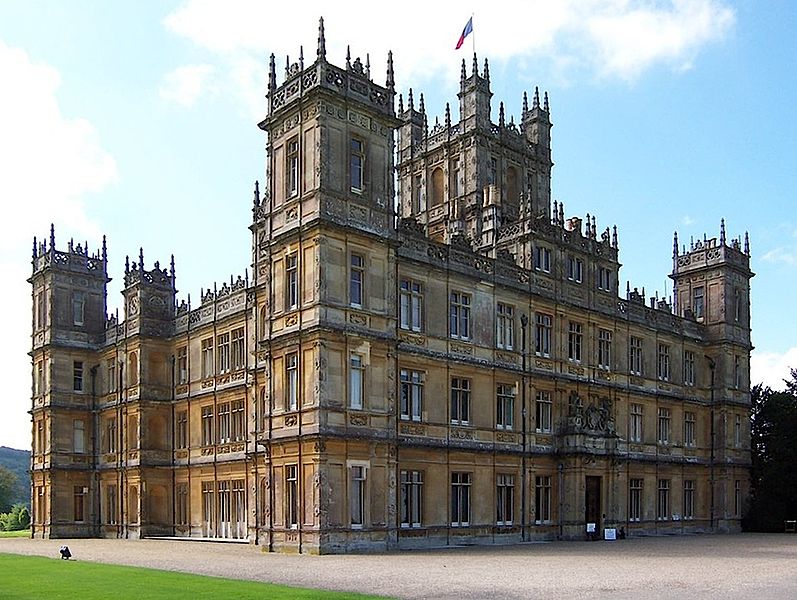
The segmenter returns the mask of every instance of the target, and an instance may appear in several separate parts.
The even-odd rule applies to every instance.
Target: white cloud
[[[790,369],[797,369],[797,347],[793,347],[782,353],[755,350],[751,356],[751,381],[752,385],[761,383],[775,390],[781,390],[785,389],[784,380],[791,380]]]
[[[5,382],[5,418],[0,421],[0,443],[17,447],[30,447],[30,428],[26,412],[30,401],[30,362],[22,349],[30,348],[30,289],[25,280],[31,272],[23,267],[25,255],[30,257],[32,236],[38,234],[40,239],[48,234],[50,221],[56,223],[56,233],[60,227],[87,239],[97,240],[100,236],[99,227],[87,216],[83,199],[86,194],[99,192],[115,180],[117,175],[114,159],[101,147],[94,127],[86,119],[65,117],[61,112],[56,93],[61,81],[59,72],[51,66],[33,61],[24,50],[10,47],[0,41],[0,71],[3,75],[3,92],[0,97],[0,163],[3,172],[0,181],[4,210],[3,234],[0,238],[0,270],[4,275],[6,288],[0,298],[0,326],[5,342],[0,348],[0,359],[10,375]]]
[[[689,215],[685,215],[682,219],[682,224],[685,226],[690,226],[694,224],[695,224],[695,220],[690,216]]]
[[[192,107],[203,92],[208,93],[208,88],[213,89],[208,84],[214,72],[214,67],[207,64],[187,65],[176,68],[165,75],[159,91],[160,96],[164,99],[188,108]]]
[[[792,266],[797,265],[797,252],[793,249],[779,247],[765,253],[760,260],[770,263],[780,263]]]
[[[390,13],[390,27],[374,27],[374,3],[355,0],[348,3],[345,11],[332,11],[328,2],[309,0],[299,5],[277,5],[256,0],[231,0],[222,4],[211,0],[188,0],[163,20],[167,29],[215,55],[221,74],[225,74],[245,105],[250,103],[244,93],[260,98],[265,90],[267,55],[274,51],[280,72],[288,53],[296,61],[299,44],[305,44],[304,55],[307,64],[315,60],[318,16],[325,16],[328,55],[332,62],[342,63],[347,43],[353,43],[352,55],[363,57],[369,51],[375,80],[382,80],[387,49],[394,50],[397,81],[405,87],[410,81],[417,85],[434,76],[454,85],[459,76],[458,64],[464,56],[469,65],[473,41],[478,54],[499,62],[514,58],[522,65],[535,60],[535,72],[543,64],[549,68],[548,78],[567,81],[572,73],[631,80],[660,63],[679,71],[691,65],[702,46],[725,37],[735,21],[734,11],[722,0],[541,0],[521,3],[508,0],[493,0],[488,10],[474,14],[474,32],[461,51],[453,49],[472,8],[466,5],[454,13],[447,4],[411,2]],[[263,116],[260,102],[255,116]]]

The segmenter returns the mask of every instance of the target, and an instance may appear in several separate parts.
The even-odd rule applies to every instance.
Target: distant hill
[[[31,454],[29,450],[21,450],[0,446],[0,464],[15,473],[17,477],[17,489],[13,499],[13,503],[22,503],[30,507],[30,477],[29,473]]]

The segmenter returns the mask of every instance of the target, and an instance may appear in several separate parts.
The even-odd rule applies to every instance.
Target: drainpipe
[[[526,525],[527,511],[527,467],[526,463],[527,447],[527,414],[526,381],[526,329],[528,322],[528,318],[524,312],[520,317],[521,325],[521,349],[522,365],[521,388],[522,414],[522,449],[521,498],[521,539],[525,542],[527,536]]]

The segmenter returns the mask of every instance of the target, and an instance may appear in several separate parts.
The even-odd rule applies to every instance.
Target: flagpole
[[[472,13],[471,20],[471,28],[472,46],[474,55],[476,54],[475,45],[475,31],[473,25],[473,19],[476,13]]]

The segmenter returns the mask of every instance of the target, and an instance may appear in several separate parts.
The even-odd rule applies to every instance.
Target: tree
[[[8,511],[11,507],[17,484],[17,478],[15,474],[7,468],[0,465],[0,513]]]
[[[786,520],[797,519],[797,487],[794,483],[797,479],[797,395],[797,371],[791,370],[792,380],[786,382],[786,391],[774,391],[759,384],[751,389],[752,410],[751,419],[752,488],[750,502],[743,524],[747,530],[766,531],[782,531]]]
[[[30,515],[28,509],[22,504],[15,504],[9,513],[0,514],[0,530],[11,531],[26,529],[30,526]]]

